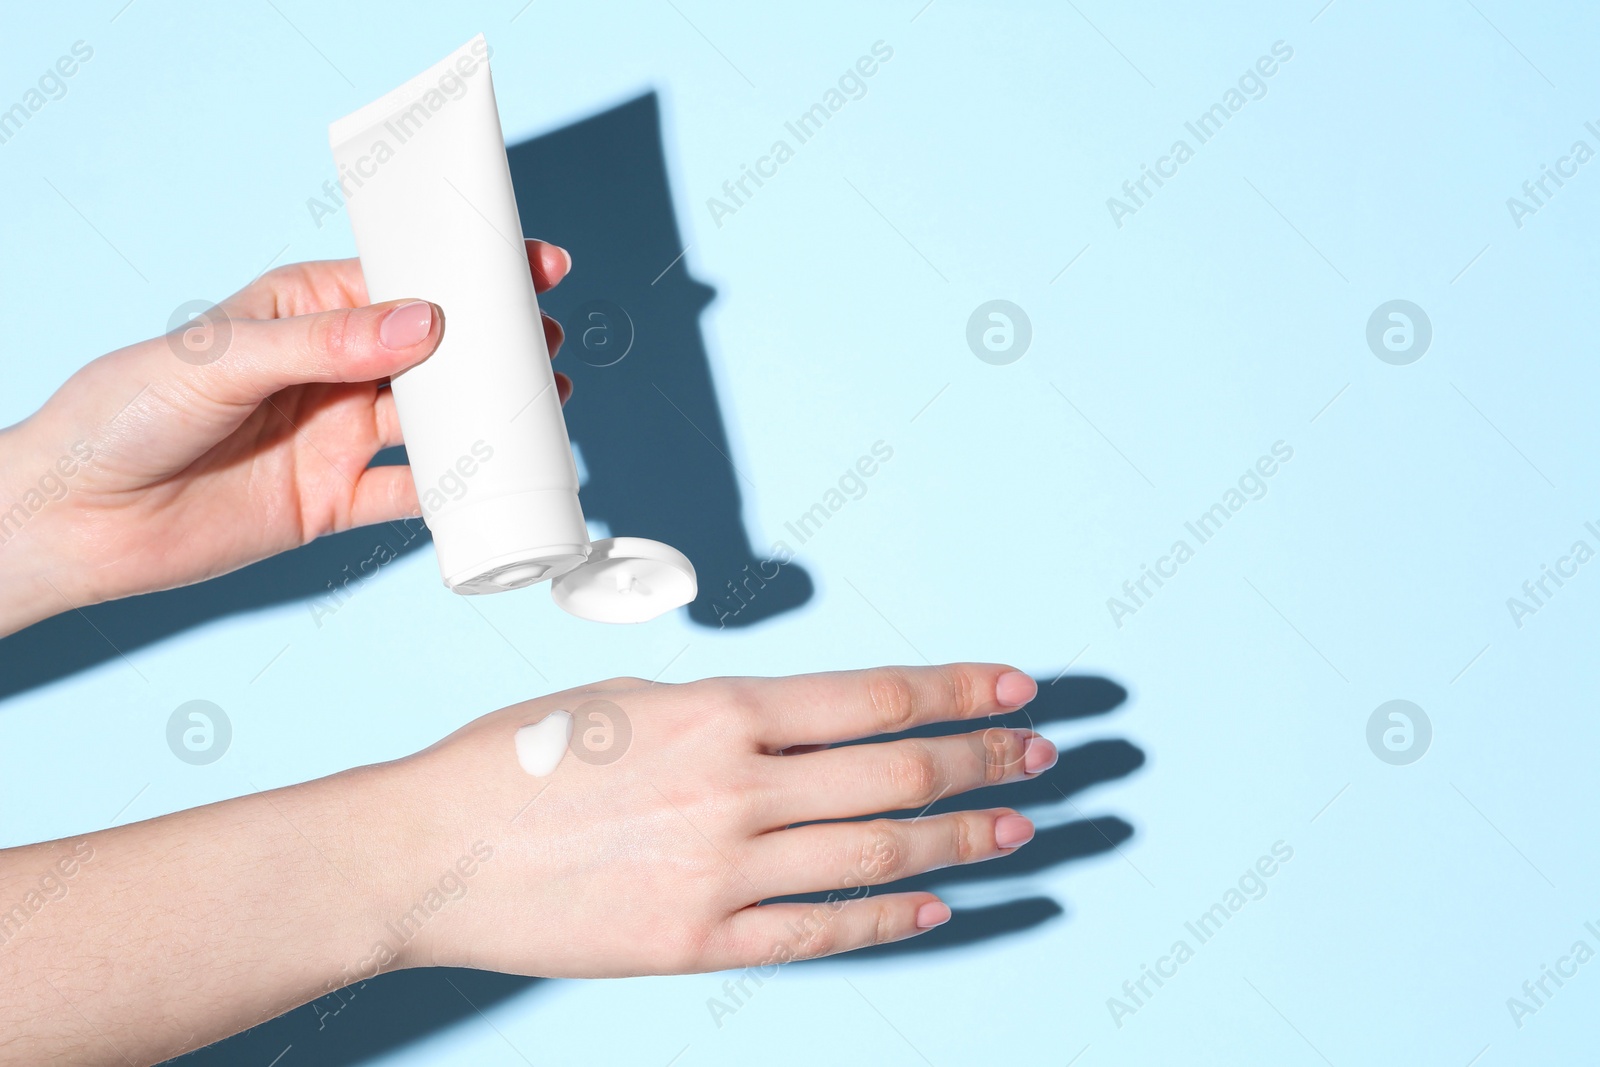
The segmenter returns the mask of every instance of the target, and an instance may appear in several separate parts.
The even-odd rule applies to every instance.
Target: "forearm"
[[[0,852],[0,1059],[6,1062],[153,1063],[226,1036],[383,969],[405,964],[386,944],[384,921],[393,911],[381,887],[392,883],[404,851],[394,833],[374,830],[376,812],[392,816],[401,800],[382,765],[75,838]]]

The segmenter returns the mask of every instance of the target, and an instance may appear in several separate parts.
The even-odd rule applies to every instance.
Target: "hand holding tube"
[[[428,294],[369,306],[359,263],[353,259],[278,267],[174,333],[120,349],[83,367],[31,418],[0,432],[0,635],[85,604],[201,581],[343,529],[418,515],[419,503],[408,467],[367,467],[376,451],[403,443],[387,378],[425,360],[438,345],[450,313],[427,302]],[[556,246],[529,240],[528,259],[536,289],[549,289],[568,272],[571,257]],[[552,357],[563,339],[559,325],[547,317],[542,321]],[[562,401],[571,393],[571,381],[556,375]]]

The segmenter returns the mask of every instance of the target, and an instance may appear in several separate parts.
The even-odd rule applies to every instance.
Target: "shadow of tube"
[[[753,548],[743,522],[743,489],[750,478],[736,468],[699,319],[716,291],[691,277],[669,185],[658,98],[651,92],[561,129],[509,147],[508,157],[524,229],[570,249],[575,259],[571,275],[540,301],[564,326],[567,338],[557,365],[574,379],[575,391],[566,416],[570,436],[589,476],[580,493],[587,518],[604,522],[613,533],[659,539],[686,552],[700,574],[700,594],[688,611],[693,622],[710,627],[745,627],[798,607],[813,597],[813,581],[802,567]]]

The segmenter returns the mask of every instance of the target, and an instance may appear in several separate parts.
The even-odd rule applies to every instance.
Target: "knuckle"
[[[303,262],[278,265],[269,272],[267,276],[275,281],[300,284],[308,281],[310,273],[310,264]]]
[[[769,707],[764,698],[764,690],[758,679],[733,678],[725,680],[725,687],[719,692],[726,713],[735,727],[744,736],[753,737],[758,732],[760,725],[769,712]]]
[[[278,266],[262,277],[272,298],[274,317],[292,317],[318,310],[322,304],[315,296],[318,289],[317,264],[309,262],[301,262]]]
[[[685,693],[693,696],[697,702],[714,705],[728,711],[746,712],[753,711],[759,704],[758,690],[751,679],[732,677],[712,677],[685,683],[682,687]]]
[[[761,710],[756,687],[746,678],[712,678],[689,682],[673,687],[678,698],[672,701],[673,712],[680,722],[694,729],[710,727],[743,739],[754,735]]]
[[[862,884],[880,884],[894,880],[906,873],[909,863],[909,855],[900,826],[890,820],[875,820],[868,824],[868,835],[862,846],[858,861]]]
[[[895,796],[907,805],[922,805],[930,803],[935,799],[940,788],[940,777],[938,763],[930,747],[919,741],[905,742],[891,758],[886,771]]]
[[[818,917],[814,913],[805,918],[795,931],[794,958],[807,959],[830,955],[838,950],[839,937],[833,915]]]
[[[676,925],[670,934],[660,941],[654,969],[663,974],[683,974],[703,970],[705,962],[716,957],[719,947],[717,943],[720,936],[718,929],[710,924],[701,922],[689,922]]]
[[[303,264],[296,263],[276,266],[261,275],[249,288],[260,286],[270,293],[276,293],[288,290],[304,281],[306,268]]]
[[[711,809],[722,826],[740,829],[748,829],[759,823],[777,793],[771,778],[745,761],[736,766],[725,767],[718,772],[717,777],[719,783]]]
[[[787,936],[772,931],[770,927],[754,927],[735,933],[720,931],[708,942],[709,962],[713,965],[722,963],[723,968],[734,967],[767,969],[790,962],[796,957],[795,947]]]
[[[354,347],[353,324],[353,311],[348,308],[323,313],[313,318],[308,333],[308,347],[313,357],[327,360],[336,364],[352,353]]]
[[[993,728],[980,735],[980,746],[983,753],[983,775],[985,784],[994,784],[1007,780],[1020,768],[1023,756],[1023,742],[1017,734],[1010,730]]]
[[[752,714],[762,706],[762,688],[757,680],[746,678],[723,678],[716,680],[726,700],[739,711]]]
[[[644,679],[634,676],[618,676],[607,680],[604,685],[612,689],[635,688],[643,688],[651,684]]]
[[[880,732],[887,733],[899,732],[913,724],[915,719],[915,691],[911,679],[904,670],[897,668],[885,668],[872,672],[867,682],[867,692]]]
[[[870,943],[874,945],[883,944],[894,939],[896,929],[893,912],[890,906],[886,904],[881,904],[876,907],[874,916]]]
[[[951,830],[950,853],[955,864],[966,864],[976,858],[971,822],[965,815],[958,815],[952,821]]]
[[[976,683],[972,672],[964,667],[956,666],[943,668],[940,673],[947,693],[950,707],[959,713],[966,714],[972,712],[978,705]]]

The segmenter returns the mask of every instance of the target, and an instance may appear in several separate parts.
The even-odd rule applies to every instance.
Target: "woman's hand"
[[[422,299],[369,306],[358,260],[302,263],[273,270],[185,328],[106,355],[78,371],[32,418],[0,433],[0,543],[0,634],[70,607],[197,582],[348,528],[419,515],[418,499],[407,466],[367,467],[378,450],[403,443],[387,379],[426,359],[438,345],[448,314]],[[531,240],[526,244],[535,287],[540,293],[562,280],[571,257],[555,246]],[[545,335],[553,357],[563,338],[560,326],[546,316]],[[555,375],[563,403],[571,392],[571,380]]]
[[[867,895],[865,889],[939,867],[1006,856],[1032,837],[1031,822],[1005,808],[921,816],[937,799],[1042,773],[1057,760],[1054,745],[1030,731],[979,727],[985,717],[1013,710],[1036,694],[1033,680],[1002,665],[961,664],[766,679],[730,678],[668,686],[621,678],[519,704],[481,718],[416,756],[65,840],[0,850],[0,899],[14,903],[0,956],[0,1044],[16,1062],[153,1063],[203,1045],[386,970],[441,963],[549,976],[615,976],[764,967],[911,937],[950,918],[950,910],[927,891]],[[574,716],[574,739],[543,778],[523,770],[515,735],[560,710]],[[967,720],[974,732],[831,748],[828,744],[943,720]],[[817,903],[759,903],[778,896],[831,891]],[[839,822],[890,810],[912,817]]]
[[[782,963],[908,938],[948,920],[951,911],[930,892],[867,894],[866,888],[941,867],[1005,856],[1032,838],[1030,820],[1004,808],[905,818],[837,822],[882,812],[923,812],[939,798],[1040,774],[1057,761],[1052,742],[1030,731],[994,728],[950,736],[830,748],[829,744],[946,720],[976,720],[1014,710],[1036,695],[1034,680],[1003,665],[962,664],[927,668],[892,668],[776,679],[724,678],[671,686],[623,678],[514,705],[475,721],[424,752],[388,767],[401,808],[370,814],[400,831],[402,881],[390,884],[384,924],[372,922],[368,968],[440,964],[546,976],[591,977],[693,972]],[[560,709],[574,716],[570,748],[549,776],[535,778],[518,761],[515,734]],[[839,890],[823,902],[759,904],[767,898]]]

